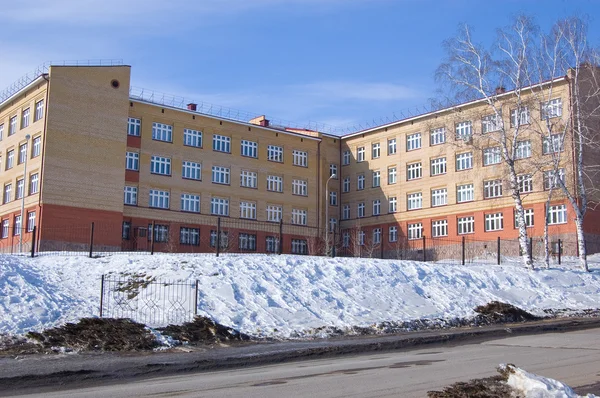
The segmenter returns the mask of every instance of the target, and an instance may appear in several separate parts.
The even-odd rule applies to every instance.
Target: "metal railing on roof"
[[[38,66],[32,71],[26,74],[0,92],[0,104],[10,97],[24,88],[40,76],[46,73],[48,73],[50,66],[114,66],[123,65],[123,59],[92,59],[90,60],[72,60],[52,61],[48,61]]]

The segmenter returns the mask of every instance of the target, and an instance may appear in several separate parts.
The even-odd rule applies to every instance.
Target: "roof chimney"
[[[269,125],[269,120],[266,119],[265,115],[261,115],[250,120],[249,123],[256,125],[258,125],[264,127],[268,127]]]
[[[187,109],[191,111],[196,111],[197,109],[197,104],[193,103],[188,103],[187,105]]]
[[[502,94],[506,92],[506,91],[505,87],[501,86],[497,87],[496,87],[495,91],[496,95]]]
[[[260,126],[267,127],[269,127],[269,121],[268,119],[264,119],[259,121]]]

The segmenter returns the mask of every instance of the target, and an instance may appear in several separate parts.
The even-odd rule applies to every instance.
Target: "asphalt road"
[[[512,363],[529,371],[560,380],[574,387],[592,385],[600,382],[600,329],[589,329],[580,331],[511,337],[469,344],[450,346],[443,345],[432,348],[400,352],[391,352],[284,363],[275,365],[164,377],[126,383],[30,395],[42,397],[214,397],[366,397],[426,397],[426,392],[433,389],[440,389],[455,382],[494,375],[496,366],[501,363]],[[598,393],[594,388],[584,391]]]

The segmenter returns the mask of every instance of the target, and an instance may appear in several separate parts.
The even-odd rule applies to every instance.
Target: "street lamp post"
[[[24,212],[25,204],[25,195],[27,187],[26,185],[27,181],[27,162],[29,155],[29,142],[30,136],[28,133],[25,137],[26,141],[25,146],[26,152],[25,150],[25,155],[23,177],[23,188],[21,194],[21,216],[20,229],[19,252],[22,253],[24,225],[26,225]]]
[[[326,250],[325,255],[329,255],[329,230],[330,226],[329,223],[328,210],[330,202],[329,201],[329,192],[328,187],[329,181],[337,176],[334,172],[329,178],[326,182],[326,194],[325,215],[325,220],[326,224],[325,233],[325,241],[326,245],[325,248]]]

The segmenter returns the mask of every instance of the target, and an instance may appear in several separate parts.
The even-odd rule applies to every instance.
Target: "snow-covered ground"
[[[590,394],[583,396],[576,394],[570,387],[563,383],[553,379],[547,378],[531,373],[519,368],[511,367],[512,371],[508,379],[507,384],[512,387],[514,391],[517,395],[532,398],[597,398],[596,395]]]
[[[579,271],[573,259],[547,270],[527,271],[516,260],[500,266],[484,262],[461,266],[454,263],[425,263],[409,261],[312,257],[284,255],[227,255],[217,258],[213,255],[156,255],[119,254],[93,259],[82,256],[43,256],[34,258],[0,255],[0,332],[22,333],[54,326],[83,317],[97,316],[99,311],[100,281],[102,274],[146,274],[163,280],[199,280],[199,312],[223,324],[253,335],[286,337],[305,330],[325,326],[345,327],[366,326],[385,321],[402,321],[424,318],[449,318],[474,316],[473,307],[495,300],[506,302],[537,314],[542,314],[544,309],[578,309],[597,308],[600,301],[600,257],[590,257],[590,273]]]

